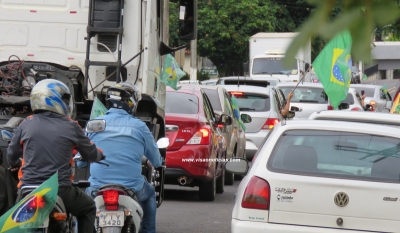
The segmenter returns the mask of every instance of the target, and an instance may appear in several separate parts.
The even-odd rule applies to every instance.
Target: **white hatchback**
[[[399,232],[400,228],[400,143],[400,129],[382,125],[335,121],[322,121],[309,120],[305,121],[288,121],[284,124],[277,124],[266,138],[258,152],[250,170],[239,185],[232,215],[231,233],[241,233],[245,232],[260,233],[271,232],[275,233],[292,232],[300,233],[321,232]],[[239,163],[233,161],[226,163],[226,170],[239,174],[247,172],[248,162],[242,159]]]

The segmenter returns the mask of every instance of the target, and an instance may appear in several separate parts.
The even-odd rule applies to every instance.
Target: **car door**
[[[232,106],[229,95],[225,89],[223,89],[222,92],[222,98],[223,104],[226,114],[228,114],[232,119],[232,123],[229,127],[230,136],[229,134],[230,141],[228,150],[228,154],[227,158],[231,158],[233,155],[235,149],[235,145],[240,146],[238,145],[239,141],[239,134],[243,134],[244,137],[244,132],[233,112]],[[238,151],[244,151],[244,145],[241,145],[242,148],[237,148],[235,157],[239,156],[237,155]],[[243,143],[245,144],[245,140]]]

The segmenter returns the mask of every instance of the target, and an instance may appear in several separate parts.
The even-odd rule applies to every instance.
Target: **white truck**
[[[142,100],[139,104],[136,116],[146,122],[156,140],[165,136],[165,117],[166,85],[159,80],[162,70],[162,56],[182,48],[170,48],[164,44],[163,31],[163,17],[164,11],[163,0],[59,0],[1,0],[0,7],[0,114],[0,124],[4,124],[12,117],[26,117],[30,112],[30,92],[33,86],[41,80],[49,78],[57,79],[65,83],[73,93],[74,105],[73,119],[87,121],[89,118],[94,98],[98,98],[104,102],[107,88],[122,80],[133,83],[142,91]],[[180,0],[179,35],[181,40],[192,40],[197,38],[197,0]],[[161,169],[156,185],[158,207],[162,203],[164,170]],[[165,150],[161,153],[165,157]]]
[[[289,67],[283,65],[282,60],[285,55],[287,49],[293,40],[299,33],[258,33],[250,37],[249,46],[249,73],[251,79],[260,79],[277,78],[282,82],[297,82],[301,79],[303,72],[307,71],[307,70],[311,64],[311,42],[309,41],[306,46],[299,51],[296,57],[296,61]],[[310,71],[305,76],[304,81],[309,82],[310,80]]]

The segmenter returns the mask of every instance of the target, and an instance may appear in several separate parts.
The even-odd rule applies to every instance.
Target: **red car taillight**
[[[264,125],[263,125],[262,129],[265,130],[271,130],[274,126],[276,124],[280,122],[281,121],[277,118],[268,118]]]
[[[333,106],[331,106],[329,105],[327,109],[328,110],[334,110]]]
[[[243,196],[241,206],[244,208],[254,209],[269,210],[270,200],[270,194],[271,192],[269,183],[263,179],[259,178],[260,177],[253,176],[250,180],[247,186]]]
[[[126,193],[121,190],[109,189],[105,190],[103,190],[98,192],[97,194],[98,196],[101,195],[103,196],[104,204],[106,210],[118,210],[119,204],[119,195],[127,195]]]
[[[204,145],[208,145],[210,140],[210,130],[206,128],[201,128],[196,132],[188,142],[187,144]]]

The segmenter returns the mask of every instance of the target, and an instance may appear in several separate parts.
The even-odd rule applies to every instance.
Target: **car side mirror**
[[[220,117],[218,122],[219,124],[230,125],[232,124],[232,118],[228,115],[224,114],[223,113]]]
[[[98,119],[94,119],[96,120],[92,120],[88,121],[85,129],[86,133],[98,133],[104,131],[106,127],[106,121],[104,120]]]
[[[309,69],[310,65],[309,63],[305,63],[305,71],[304,69],[305,72]]]
[[[245,73],[248,73],[249,71],[249,61],[245,62],[243,65],[243,69]]]
[[[252,119],[250,115],[246,114],[241,114],[241,119],[243,123],[248,123],[252,122]]]
[[[298,107],[292,106],[290,109],[290,111],[295,112],[300,112],[300,108]]]
[[[197,39],[197,0],[180,0],[179,3],[179,39],[188,41]]]
[[[157,145],[159,149],[163,149],[168,147],[170,143],[170,142],[169,138],[165,137],[162,137],[164,138],[160,138],[157,142]]]
[[[345,110],[350,108],[350,105],[347,103],[342,103],[338,106],[339,110]]]
[[[247,174],[249,167],[249,163],[247,160],[247,159],[240,158],[236,158],[230,160],[225,163],[225,171],[227,171],[231,173],[239,175],[243,175]]]
[[[295,116],[295,112],[293,111],[289,111],[286,116],[286,118],[294,118]]]

